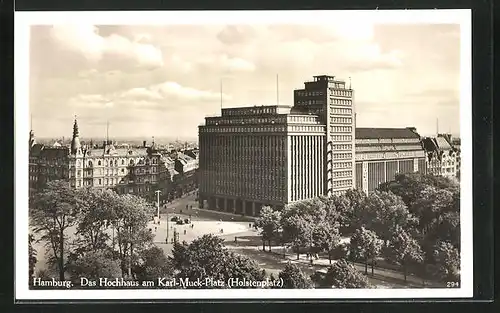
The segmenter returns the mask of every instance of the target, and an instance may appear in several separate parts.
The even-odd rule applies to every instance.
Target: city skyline
[[[31,30],[30,106],[35,134],[40,137],[70,137],[73,117],[77,114],[83,137],[104,137],[106,130],[106,122],[111,121],[109,137],[163,137],[196,138],[198,125],[202,124],[204,116],[220,114],[222,79],[222,104],[224,108],[256,105],[293,104],[293,90],[299,88],[304,80],[316,74],[330,74],[349,82],[350,76],[355,94],[358,127],[414,127],[423,135],[436,134],[436,119],[439,119],[439,131],[459,135],[460,28],[458,24],[375,25],[367,23],[344,25],[318,26],[293,24],[273,25],[181,25],[159,26],[33,26]]]

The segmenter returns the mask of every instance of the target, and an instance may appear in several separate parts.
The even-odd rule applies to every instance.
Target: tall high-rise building
[[[326,137],[324,143],[325,154],[324,169],[324,194],[328,196],[340,193],[355,186],[355,160],[354,156],[355,152],[355,118],[354,93],[350,86],[346,86],[345,82],[337,79],[333,76],[322,75],[324,76],[315,76],[313,81],[305,82],[304,89],[294,90],[294,106],[309,113],[318,115],[323,125],[326,125]]]
[[[199,127],[200,154],[199,173],[200,185],[199,196],[200,206],[241,214],[256,215],[264,204],[279,208],[294,201],[339,193],[354,187],[354,123],[353,92],[343,82],[331,76],[315,76],[314,81],[305,83],[305,88],[294,92],[294,106],[276,105],[223,109],[220,117],[207,117],[205,125]]]

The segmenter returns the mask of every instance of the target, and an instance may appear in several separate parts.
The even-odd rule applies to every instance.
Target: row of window
[[[324,100],[315,99],[311,99],[309,100],[299,100],[297,101],[297,105],[324,105]]]
[[[41,159],[43,163],[47,164],[48,165],[64,165],[68,163],[67,160],[68,159],[54,158],[56,159],[48,158],[45,157]]]
[[[335,190],[337,191],[333,191],[332,194],[336,196],[340,196],[344,194],[345,192],[345,190]]]
[[[343,187],[347,187],[352,186],[352,180],[350,179],[346,180],[341,180],[333,181],[333,184],[332,184],[334,188]]]
[[[101,160],[97,160],[97,166],[103,166],[103,163],[105,168],[106,167],[117,167],[118,165],[118,160],[116,159],[114,160],[105,160],[104,163]],[[155,164],[159,163],[157,158],[153,158],[151,159],[147,158],[144,160],[146,165],[149,165],[150,163]],[[91,168],[94,164],[92,160],[88,160],[87,165]],[[82,161],[77,159],[76,164],[78,168],[82,165]],[[126,161],[124,159],[120,159],[122,167],[126,165]],[[131,158],[129,162],[130,165],[134,165],[135,161]]]
[[[291,115],[293,116],[288,116],[288,121],[291,122],[309,123],[315,123],[316,121],[316,117],[304,116],[295,116]]]
[[[132,173],[134,173],[138,175],[145,174],[155,173],[157,172],[157,168],[156,166],[152,166],[148,169],[142,168],[132,169]]]
[[[285,118],[279,118],[273,117],[271,118],[244,118],[222,119],[207,119],[206,124],[209,125],[231,125],[252,124],[266,124],[283,123],[285,122]]]
[[[341,90],[330,88],[330,94],[332,94],[336,96],[351,97],[352,97],[352,90]]]
[[[351,168],[352,166],[352,162],[336,162],[331,165],[333,165],[333,169],[338,169]]]
[[[352,132],[352,129],[354,129],[350,126],[330,126],[331,133],[332,132]]]
[[[333,177],[337,178],[341,178],[352,177],[352,171],[339,171],[337,172],[333,172]]]
[[[324,94],[324,92],[322,91],[305,91],[299,90],[301,91],[296,91],[297,96],[301,97],[310,96],[323,96]]]
[[[330,119],[331,123],[348,124],[352,123],[352,118],[330,117]]]
[[[333,111],[334,114],[347,114],[351,115],[352,113],[352,109],[342,108],[334,108]]]
[[[223,133],[244,132],[281,132],[286,130],[285,126],[262,126],[260,127],[226,127],[214,128],[210,127],[202,128],[201,127],[200,132],[215,133]]]
[[[332,141],[336,142],[347,141],[352,141],[352,135],[334,135],[332,136],[331,137]]]
[[[291,132],[321,132],[323,131],[323,127],[321,126],[298,126],[292,125],[294,126],[289,126],[288,130]]]
[[[334,153],[333,155],[333,159],[335,160],[339,160],[350,159],[352,158],[352,153]]]
[[[253,107],[255,108],[235,109],[225,109],[223,110],[223,114],[224,116],[245,115],[251,115],[268,114],[273,113],[275,112],[275,108],[267,107]]]
[[[352,104],[352,100],[348,99],[342,99],[330,98],[330,104],[336,105],[340,105],[351,106]]]
[[[350,144],[336,144],[332,146],[332,150],[350,150],[352,149],[352,145]]]

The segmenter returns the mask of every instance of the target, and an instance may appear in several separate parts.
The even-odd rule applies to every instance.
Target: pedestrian
[[[187,230],[185,228],[184,231],[184,235],[186,235]]]
[[[165,243],[168,244],[168,237],[165,239]]]
[[[310,262],[311,267],[313,264],[313,259],[311,257]]]
[[[157,226],[155,226],[155,233],[157,230]]]
[[[252,224],[250,222],[249,224],[249,228],[252,228]]]

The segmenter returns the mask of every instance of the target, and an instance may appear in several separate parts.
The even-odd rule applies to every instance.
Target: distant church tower
[[[29,144],[30,150],[36,143],[34,133],[33,129],[32,131],[31,129],[29,135],[30,136],[29,140]]]
[[[32,116],[31,119],[30,124],[29,141],[29,147],[30,149],[36,144],[35,137],[32,124]]]
[[[79,137],[79,132],[77,120],[75,115],[75,117],[73,129],[73,135],[71,145],[71,154],[75,155],[76,154],[80,154],[81,152],[81,145]]]

